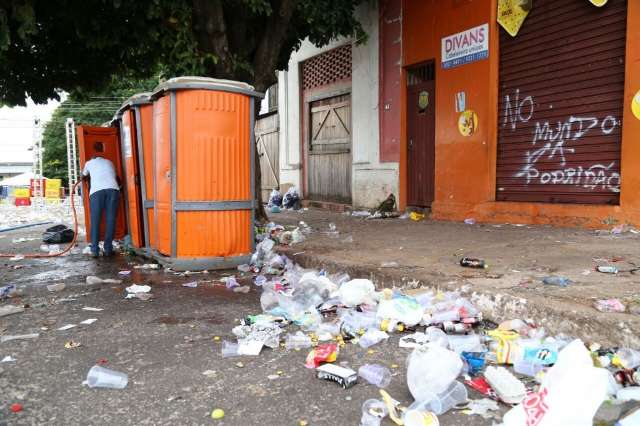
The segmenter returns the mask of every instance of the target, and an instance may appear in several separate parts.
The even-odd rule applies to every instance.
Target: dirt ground
[[[259,290],[252,285],[249,295],[232,293],[217,281],[225,272],[184,276],[166,272],[134,269],[144,259],[122,257],[94,260],[77,253],[63,258],[18,261],[0,260],[0,284],[16,283],[22,295],[0,304],[27,304],[26,312],[0,318],[0,336],[39,333],[39,338],[0,343],[0,359],[10,355],[17,360],[0,364],[0,425],[64,424],[75,425],[113,424],[192,425],[298,425],[302,419],[310,425],[358,425],[363,401],[380,395],[374,386],[361,383],[345,391],[334,383],[316,379],[313,372],[303,367],[307,351],[265,350],[257,357],[221,358],[221,340],[234,340],[231,330],[246,315],[260,313]],[[528,301],[524,305],[533,318],[546,312],[536,301],[571,310],[587,313],[586,333],[618,339],[636,318],[627,314],[600,314],[590,307],[591,297],[635,297],[638,278],[628,273],[615,276],[581,272],[594,269],[594,258],[621,258],[616,264],[623,267],[638,258],[636,235],[609,236],[581,230],[425,222],[416,223],[405,220],[366,221],[334,213],[308,211],[273,215],[275,222],[293,224],[303,220],[315,229],[306,242],[287,249],[296,260],[334,268],[343,267],[355,277],[374,277],[380,286],[405,285],[413,281],[444,288],[471,286],[473,294],[509,294]],[[355,369],[366,363],[381,363],[394,371],[389,393],[405,405],[413,401],[406,385],[406,358],[411,350],[398,348],[398,334],[368,350],[349,344],[340,353],[338,362]],[[129,384],[125,390],[91,389],[81,385],[89,368],[102,360],[106,367],[129,374]],[[39,237],[44,227],[0,233],[0,252],[37,252],[40,241],[13,243],[15,237]],[[455,411],[440,416],[440,425],[491,425],[493,421]],[[153,301],[124,300],[124,288],[133,283],[152,285]],[[460,255],[483,257],[492,265],[487,271],[464,270],[455,263]],[[544,287],[537,279],[548,274],[563,274],[577,281],[567,288]],[[120,270],[134,271],[119,284],[85,285],[86,275],[116,278]],[[64,324],[76,324],[88,318],[97,318],[95,323],[58,332]],[[46,285],[63,281],[67,287],[59,293],[48,293]],[[209,418],[212,408],[224,408],[226,416],[217,422]],[[8,409],[13,402],[23,404],[24,411],[14,414]],[[339,233],[328,235],[329,223],[335,223]],[[179,284],[196,280],[200,284],[194,289]],[[82,346],[66,350],[65,343],[72,340]],[[381,262],[398,262],[395,268],[381,268]],[[84,311],[83,307],[103,308],[101,312]],[[601,328],[613,324],[618,334]],[[281,371],[281,378],[267,378]],[[599,316],[614,320],[593,320]],[[387,418],[381,425],[393,425]],[[470,391],[470,398],[481,397]]]
[[[608,344],[640,346],[640,316],[627,313],[602,313],[593,308],[596,299],[618,298],[631,307],[640,302],[640,273],[628,272],[640,264],[640,235],[630,232],[616,235],[603,231],[510,224],[492,225],[429,221],[416,222],[406,219],[367,220],[342,214],[311,209],[306,211],[270,214],[275,224],[296,225],[302,220],[315,230],[311,237],[304,243],[292,246],[286,252],[302,265],[349,271],[354,274],[371,276],[379,286],[402,287],[422,285],[451,290],[458,289],[469,295],[492,319],[530,318],[556,333],[561,332]],[[483,259],[491,266],[485,270],[462,268],[458,262],[463,256]],[[568,287],[547,286],[542,283],[542,278],[553,275],[567,277],[573,281]],[[615,265],[621,272],[615,275],[595,272],[596,265]],[[328,232],[330,223],[335,224],[338,234]],[[397,267],[383,267],[384,262],[397,262]]]
[[[129,259],[123,256],[112,259],[90,260],[88,256],[75,254],[67,257],[43,260],[0,261],[0,284],[15,283],[20,287],[22,296],[2,303],[28,304],[26,312],[0,318],[0,336],[39,333],[36,339],[11,341],[0,344],[0,359],[10,356],[17,360],[0,364],[0,425],[143,425],[298,425],[302,419],[310,425],[359,425],[363,401],[379,397],[377,388],[363,382],[345,391],[334,383],[320,380],[303,365],[308,351],[264,350],[258,357],[221,358],[221,340],[236,341],[231,331],[245,315],[261,313],[258,290],[254,285],[248,295],[229,292],[221,283],[207,282],[220,278],[221,273],[184,276],[158,271],[137,270],[128,262],[143,263],[143,259]],[[406,358],[411,350],[398,348],[398,335],[368,350],[349,344],[340,352],[338,362],[356,369],[366,363],[381,363],[392,369],[393,377],[388,392],[406,405],[412,401],[406,385]],[[129,383],[125,390],[90,389],[82,384],[90,367],[104,359],[105,367],[128,373]],[[42,227],[0,234],[0,252],[32,252],[38,249],[40,241],[12,244],[14,238],[40,236]],[[490,425],[491,421],[457,412],[452,412],[440,417],[441,425]],[[125,287],[134,283],[151,284],[154,300],[124,300]],[[119,270],[133,270],[131,275],[122,277],[123,284],[85,285],[86,275],[116,278]],[[94,317],[96,322],[61,332],[56,329]],[[65,282],[67,287],[59,293],[47,292],[46,284]],[[213,408],[223,408],[226,414],[223,420],[215,421],[209,417]],[[21,403],[25,410],[16,414],[10,412],[10,404]],[[65,349],[65,343],[71,340],[82,344],[77,349]],[[200,281],[197,288],[185,288],[180,283]],[[83,307],[103,308],[101,312],[83,311]],[[279,371],[283,376],[272,380],[267,377]],[[387,418],[382,425],[393,425]]]

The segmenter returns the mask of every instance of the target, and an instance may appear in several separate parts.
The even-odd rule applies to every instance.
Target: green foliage
[[[284,68],[292,51],[307,37],[315,44],[322,45],[339,36],[355,36],[358,41],[363,39],[363,29],[354,16],[355,7],[364,0],[164,0],[142,1],[107,0],[15,0],[10,2],[0,2],[0,104],[25,105],[25,92],[37,103],[44,103],[50,98],[59,99],[59,90],[75,93],[104,91],[110,85],[112,76],[130,75],[137,79],[148,78],[161,68],[166,78],[181,75],[200,75],[241,80],[255,84],[258,90],[263,90],[275,81],[275,70]]]
[[[67,118],[73,118],[76,124],[95,125],[99,126],[112,119],[116,111],[125,100],[136,93],[152,90],[159,83],[157,78],[142,80],[131,78],[113,78],[108,87],[102,91],[97,92],[87,91],[77,91],[71,94],[54,112],[50,121],[46,123],[43,134],[43,172],[46,177],[63,179],[65,186],[67,182],[67,159],[65,125]]]

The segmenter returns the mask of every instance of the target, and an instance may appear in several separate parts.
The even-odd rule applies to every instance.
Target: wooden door
[[[351,108],[350,95],[346,94],[309,103],[309,136],[307,168],[308,190],[308,199],[315,201],[322,201],[346,204],[351,204]]]
[[[114,127],[100,127],[78,126],[78,130],[77,128],[80,162],[80,169],[83,170],[85,163],[93,157],[95,153],[94,148],[94,143],[99,141],[103,143],[104,152],[99,155],[110,160],[114,165],[116,173],[123,183],[122,166],[118,129]],[[121,239],[127,234],[123,197],[120,197],[120,201],[118,209],[114,239]],[[86,182],[83,182],[82,187],[83,201],[85,216],[86,240],[90,243],[91,227],[89,201],[89,188]],[[105,218],[103,214],[100,226],[100,233],[101,239],[104,235],[105,225]]]
[[[279,187],[279,129],[278,114],[272,114],[265,117],[259,118],[256,123],[255,133],[256,137],[257,148],[260,160],[261,184],[262,198],[263,202],[267,202],[272,189]]]
[[[435,83],[432,70],[422,69],[413,74],[409,71],[407,98],[407,146],[408,152],[407,161],[408,177],[407,181],[408,187],[408,193],[407,202],[409,206],[430,207],[434,197],[435,143]]]

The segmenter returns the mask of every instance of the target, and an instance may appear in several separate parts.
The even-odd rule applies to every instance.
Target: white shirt
[[[117,183],[115,169],[113,164],[110,160],[100,157],[96,157],[86,162],[82,174],[91,178],[90,185],[90,195],[91,195],[98,191],[105,189],[120,189]]]

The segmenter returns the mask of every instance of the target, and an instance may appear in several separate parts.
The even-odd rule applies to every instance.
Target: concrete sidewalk
[[[294,260],[306,267],[323,267],[332,271],[346,271],[357,277],[369,276],[379,287],[404,287],[427,286],[447,290],[457,289],[470,296],[488,318],[497,321],[514,318],[532,319],[554,334],[562,332],[604,344],[640,346],[640,316],[624,313],[602,313],[593,308],[596,299],[618,298],[628,305],[640,302],[640,275],[627,272],[612,275],[595,272],[595,266],[602,264],[617,266],[621,271],[630,271],[640,259],[640,236],[629,232],[615,236],[608,232],[540,226],[467,224],[426,220],[421,222],[399,219],[367,220],[337,213],[311,209],[300,213],[290,212],[270,215],[273,222],[292,226],[303,220],[315,230],[306,242],[284,249]],[[486,271],[459,267],[458,261],[463,256],[482,258],[491,266]],[[574,282],[565,288],[544,285],[541,279],[552,274],[570,278]],[[330,222],[336,225],[339,234],[328,233]],[[397,267],[383,267],[383,262],[397,262]]]

